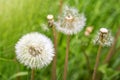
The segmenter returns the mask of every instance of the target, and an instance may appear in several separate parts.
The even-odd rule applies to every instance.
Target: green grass
[[[50,13],[54,15],[57,21],[57,17],[59,13],[59,0],[43,0],[45,1],[39,0],[0,0],[0,80],[7,80],[14,75],[20,72],[28,72],[28,75],[21,75],[20,79],[23,80],[29,80],[30,74],[30,69],[27,68],[21,64],[13,61],[10,61],[15,58],[15,50],[14,46],[21,36],[27,33],[35,31],[42,33],[46,35],[52,39],[52,34],[50,30],[46,32],[41,28],[41,24],[47,24],[46,16]],[[98,46],[94,46],[94,45],[91,38],[96,34],[97,30],[101,27],[105,27],[111,30],[113,36],[115,35],[120,25],[120,0],[108,0],[110,1],[104,0],[65,0],[63,5],[67,4],[71,6],[76,7],[79,11],[84,13],[87,19],[86,27],[87,26],[93,26],[94,30],[90,37],[90,38],[85,37],[84,34],[84,30],[77,34],[72,36],[70,46],[69,64],[68,75],[68,79],[66,80],[88,80],[88,71],[85,58],[83,54],[84,50],[86,51],[89,57],[90,61],[90,67],[93,69],[95,63],[96,51],[97,53]],[[111,64],[109,68],[104,68],[102,64],[107,53],[109,49],[109,47],[105,47],[102,51],[100,68],[101,66],[103,70],[107,72],[103,73],[102,80],[118,80],[120,79],[119,75],[120,71],[116,71],[116,69],[120,64],[120,54],[119,56],[120,51],[117,51],[115,56],[111,59]],[[64,61],[65,55],[66,40],[66,36],[60,33],[58,40],[58,50],[57,71],[57,80],[62,80],[63,68]],[[36,80],[50,80],[51,78],[51,63],[50,65],[36,72]],[[120,44],[120,40],[119,39],[117,46],[116,46],[117,48]],[[87,47],[83,45],[90,43]],[[86,49],[81,49],[84,47]],[[100,71],[102,72],[101,68]]]

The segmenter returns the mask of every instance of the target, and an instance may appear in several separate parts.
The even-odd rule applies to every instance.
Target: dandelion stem
[[[68,57],[69,51],[70,39],[70,35],[67,35],[67,40],[66,53],[65,60],[64,69],[63,80],[66,80],[67,76],[67,72],[68,62]]]
[[[56,80],[56,65],[57,53],[57,38],[56,31],[53,25],[52,29],[54,40],[54,45],[55,51],[55,55],[53,59],[52,68],[52,80]]]
[[[98,51],[96,59],[96,64],[95,62],[94,70],[92,78],[92,80],[97,80],[96,77],[97,71],[99,64],[100,57],[102,46],[100,44]]]
[[[63,0],[60,0],[59,11],[60,16],[62,12]]]
[[[35,70],[33,69],[31,69],[31,80],[34,80],[35,72]]]

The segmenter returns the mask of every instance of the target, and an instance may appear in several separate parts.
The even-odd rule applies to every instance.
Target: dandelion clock
[[[52,60],[54,55],[54,50],[53,45],[50,39],[43,35],[39,33],[35,32],[31,33],[30,33],[23,36],[17,43],[15,47],[17,60],[21,63],[28,67],[32,69],[39,69],[45,66],[46,66],[51,63]],[[31,80],[33,80],[32,78]]]
[[[86,21],[86,19],[84,15],[85,14],[79,14],[77,9],[75,8],[66,6],[63,10],[63,13],[61,17],[60,15],[57,22],[55,22],[56,28],[57,30],[65,34],[70,35],[75,34],[82,30],[85,25]]]
[[[99,66],[100,58],[102,47],[107,46],[111,46],[111,45],[113,42],[113,37],[111,35],[110,31],[106,28],[100,28],[99,32],[96,37],[94,41],[94,43],[99,44],[98,52],[97,53],[96,60],[93,73],[92,78],[92,80],[97,80],[97,71]]]
[[[64,67],[63,80],[66,80],[67,78],[67,73],[68,59],[69,48],[70,42],[70,35],[76,34],[81,31],[84,27],[86,22],[86,18],[85,18],[84,14],[79,14],[78,10],[76,8],[65,6],[65,8],[63,10],[63,14],[58,17],[58,21],[56,22],[54,22],[54,24],[56,27],[56,28],[58,31],[63,33],[67,35],[66,50],[66,54]]]

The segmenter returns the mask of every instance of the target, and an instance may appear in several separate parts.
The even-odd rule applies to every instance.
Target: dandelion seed
[[[99,44],[103,46],[111,46],[111,45],[113,41],[113,37],[111,35],[110,31],[107,30],[109,29],[104,28],[100,28],[100,30],[96,37],[94,41],[94,43]]]
[[[37,68],[39,69],[43,67],[48,65],[52,61],[54,54],[54,50],[53,45],[50,39],[43,35],[39,33],[35,32],[31,33],[30,33],[23,36],[17,43],[15,47],[16,51],[16,55],[19,62],[30,68],[34,69]]]
[[[56,25],[56,29],[59,31],[64,33],[65,34],[71,34],[69,35],[75,34],[80,31],[82,30],[85,25],[86,19],[84,15],[83,14],[79,14],[77,9],[73,8],[69,8],[67,5],[63,11],[63,16],[59,16],[58,21],[54,23]]]

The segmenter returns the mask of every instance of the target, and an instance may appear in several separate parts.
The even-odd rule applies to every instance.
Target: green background
[[[30,32],[34,32],[36,31],[46,35],[47,36],[53,40],[53,37],[51,29],[47,31],[43,29],[43,24],[47,25],[47,21],[46,17],[48,14],[52,14],[56,17],[55,18],[56,21],[59,14],[59,10],[60,0],[0,0],[0,80],[30,80],[30,69],[29,69],[15,60],[15,45],[21,36]],[[120,26],[120,0],[63,0],[63,6],[68,5],[74,7],[78,9],[80,13],[84,13],[87,19],[85,27],[89,26],[93,26],[94,30],[88,38],[84,34],[85,28],[80,32],[78,34],[74,35],[71,36],[70,49],[68,68],[68,75],[67,80],[90,80],[90,79],[92,75],[93,69],[98,48],[98,45],[94,45],[92,42],[94,36],[101,27],[105,27],[109,29],[114,37],[117,31]],[[102,49],[100,61],[99,72],[101,75],[101,80],[120,80],[120,57],[119,53],[120,53],[119,49],[113,53],[115,53],[111,59],[111,60],[108,67],[104,64],[103,63],[108,52],[110,48],[109,47],[105,47]],[[57,72],[57,80],[62,80],[62,76],[63,72],[65,55],[66,41],[66,35],[59,33],[58,37],[58,41]],[[46,67],[39,70],[36,70],[35,80],[51,80],[51,63],[50,65]],[[86,59],[84,55],[85,52],[88,56],[90,62],[90,66],[91,70],[89,74],[88,70],[86,60]],[[116,49],[118,48],[120,44],[120,40],[117,41]],[[16,77],[19,76],[21,77]]]

